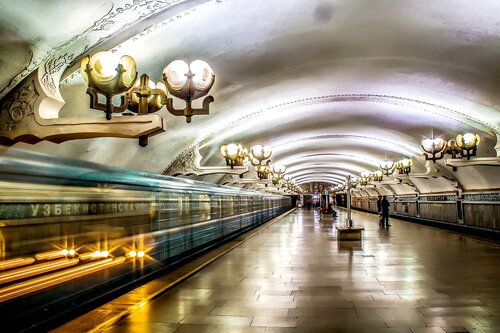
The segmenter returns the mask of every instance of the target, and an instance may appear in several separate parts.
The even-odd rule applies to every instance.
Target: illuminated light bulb
[[[167,80],[168,84],[173,88],[177,90],[181,89],[186,83],[188,79],[187,75],[189,72],[189,67],[187,63],[181,60],[175,60],[165,67],[163,71],[164,76]]]
[[[97,52],[91,59],[90,66],[94,69],[93,74],[95,77],[101,81],[108,81],[114,78],[117,74],[116,67],[117,69],[120,59],[117,55],[110,52]]]
[[[459,134],[457,135],[455,140],[458,147],[464,149],[471,149],[475,148],[479,145],[480,139],[479,135],[478,134],[470,133],[466,133],[464,134]]]
[[[70,249],[69,252],[70,255],[73,256],[76,254],[75,250],[74,249]]]
[[[380,162],[380,167],[385,170],[392,169],[394,165],[394,162],[390,160],[385,160]]]
[[[226,146],[227,154],[228,157],[233,159],[237,157],[240,150],[241,145],[237,145],[232,143]]]
[[[131,251],[127,254],[131,257],[136,257],[137,256],[137,252],[133,250]]]
[[[195,60],[189,66],[191,71],[193,75],[192,79],[193,83],[197,89],[202,90],[209,88],[212,84],[214,79],[214,72],[210,65],[204,61],[200,60]]]
[[[224,144],[220,146],[220,151],[221,155],[225,158],[227,157],[226,149],[227,145],[225,144]]]
[[[67,256],[69,252],[67,249],[64,249],[60,252],[65,256]]]
[[[137,257],[141,258],[144,257],[145,254],[144,251],[138,251],[137,253]]]
[[[446,145],[446,141],[445,140],[441,138],[437,138],[431,139],[427,138],[422,141],[421,145],[425,152],[429,153],[438,152],[444,149]]]
[[[109,252],[105,250],[101,252],[101,257],[105,258],[109,256]]]
[[[286,167],[281,165],[274,165],[272,169],[273,173],[280,174],[284,173],[286,171]]]

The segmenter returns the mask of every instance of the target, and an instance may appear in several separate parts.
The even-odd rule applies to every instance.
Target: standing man
[[[382,213],[382,224],[388,227],[390,226],[388,222],[389,216],[389,210],[390,204],[386,197],[384,195],[381,203]]]
[[[382,196],[379,195],[377,202],[377,209],[378,215],[379,225],[382,225]]]

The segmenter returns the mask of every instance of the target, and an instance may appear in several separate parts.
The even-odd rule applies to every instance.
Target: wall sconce
[[[478,134],[472,133],[467,133],[463,134],[458,134],[455,139],[455,143],[459,150],[462,157],[467,157],[467,160],[470,160],[470,157],[476,156],[477,148],[480,142],[480,138]]]
[[[208,96],[202,101],[203,107],[196,109],[192,108],[192,101],[208,94],[215,81],[215,75],[211,67],[205,61],[195,60],[190,65],[180,60],[175,60],[163,69],[163,82],[154,85],[147,74],[142,75],[138,86],[133,87],[137,79],[136,64],[133,58],[125,55],[120,58],[109,52],[99,52],[93,55],[85,57],[81,63],[81,73],[88,85],[87,92],[90,96],[90,107],[106,112],[106,119],[110,120],[113,113],[122,113],[127,109],[139,115],[153,113],[159,110],[165,105],[168,111],[175,116],[186,116],[186,122],[190,122],[193,115],[209,114],[209,104],[214,100],[212,96]],[[167,97],[166,90],[172,95],[184,100],[186,104],[184,109],[175,109],[173,105],[173,99]],[[139,138],[140,146],[146,146],[148,142],[148,135],[144,135]],[[98,94],[103,94],[107,103],[98,103]],[[120,94],[120,104],[115,106],[112,98]]]
[[[286,170],[286,167],[284,166],[278,166],[276,165],[271,168],[272,176],[272,181],[273,185],[277,185],[279,184],[281,179],[282,179],[282,176]]]
[[[381,161],[379,165],[384,174],[387,176],[391,175],[394,171],[394,162],[390,160],[383,160],[385,161]]]
[[[269,159],[267,162],[263,162],[260,164],[254,165],[256,171],[259,178],[260,179],[268,179],[268,176],[271,170],[270,171],[269,161],[270,163]]]
[[[291,177],[287,175],[283,175],[281,181],[282,187],[287,188],[288,188],[291,180]]]
[[[270,172],[270,168],[269,165],[271,161],[269,158],[271,156],[272,152],[268,146],[255,145],[250,148],[250,154],[252,158],[251,163],[255,168],[259,179],[267,179]]]
[[[84,79],[88,83],[87,93],[90,97],[90,107],[99,110],[106,112],[106,119],[110,120],[114,112],[122,112],[126,110],[128,103],[127,99],[123,94],[133,87],[137,79],[136,63],[132,57],[125,55],[120,58],[116,55],[110,52],[99,52],[93,55],[84,57],[81,62],[81,73]],[[113,103],[113,96],[121,94],[121,103],[116,107]],[[98,103],[98,97],[99,93],[105,96],[106,104]]]
[[[359,182],[359,178],[355,176],[353,176],[352,178],[351,176],[350,182],[351,188],[355,188],[356,186],[356,184],[357,186]]]
[[[438,160],[443,158],[445,154],[450,154],[453,159],[465,157],[469,160],[471,156],[476,156],[477,150],[480,140],[479,135],[474,133],[466,133],[464,134],[458,134],[455,139],[448,140],[447,142],[440,138],[432,139],[426,139],[422,141],[422,146],[424,153],[425,160],[431,160],[435,163]],[[454,171],[456,171],[456,166],[452,165]]]
[[[370,174],[371,178],[375,181],[379,181],[378,182],[382,181],[383,177],[383,172],[380,170],[376,170],[378,171],[375,171]]]
[[[400,160],[395,163],[395,169],[397,169],[399,174],[408,174],[411,172],[411,168],[413,164],[413,160],[411,159],[405,158]]]
[[[253,159],[258,160],[260,164],[261,163],[266,160],[268,160],[272,153],[271,149],[267,146],[255,145],[250,148],[250,153]]]
[[[367,185],[371,179],[370,175],[371,176],[370,172],[363,171],[360,175],[362,177],[358,178],[358,183],[361,185]]]
[[[431,139],[427,138],[422,141],[421,145],[424,152],[424,156],[426,161],[431,159],[434,163],[438,160],[443,158],[445,153],[446,153],[447,143],[444,139],[440,138],[435,138]]]
[[[226,165],[231,167],[232,170],[234,166],[243,166],[244,161],[248,156],[248,151],[245,147],[244,149],[241,144],[236,144],[233,143],[229,144],[224,144],[220,146],[220,151],[222,155],[226,161]]]

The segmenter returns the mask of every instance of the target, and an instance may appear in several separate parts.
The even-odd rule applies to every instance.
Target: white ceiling
[[[167,119],[167,132],[153,137],[147,147],[141,149],[135,140],[104,138],[71,141],[59,144],[44,142],[34,145],[16,144],[20,147],[112,165],[161,173],[189,147],[200,144],[204,165],[224,165],[218,151],[220,144],[235,141],[244,145],[265,144],[273,148],[272,163],[287,165],[290,174],[300,183],[321,181],[339,183],[349,174],[357,175],[363,170],[375,170],[379,160],[414,157],[414,172],[425,172],[420,142],[431,135],[452,138],[459,132],[476,131],[482,136],[479,156],[496,156],[495,146],[500,128],[500,2],[496,0],[449,0],[435,1],[351,0],[323,1],[311,0],[115,1],[47,1],[25,0],[0,3],[0,97],[4,96],[23,78],[40,65],[59,64],[54,78],[61,81],[60,91],[65,103],[58,117],[66,117],[103,114],[89,108],[84,82],[77,70],[79,59],[84,55],[101,49],[113,49],[120,54],[129,54],[137,60],[139,74],[146,73],[158,81],[164,66],[174,59],[202,59],[210,63],[216,74],[216,82],[210,93],[215,99],[208,116],[195,116],[190,125],[181,117],[173,117],[164,110],[159,113]],[[468,167],[451,174],[467,189],[500,189],[500,179],[496,167]],[[453,184],[435,180],[441,191],[453,190]],[[437,191],[420,180],[415,183],[425,192]],[[221,177],[210,176],[202,179],[217,182]]]

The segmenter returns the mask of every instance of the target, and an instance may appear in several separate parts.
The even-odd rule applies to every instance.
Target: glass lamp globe
[[[189,65],[185,62],[181,60],[175,60],[165,67],[163,71],[163,75],[164,81],[170,93],[179,98],[186,100],[194,100],[207,94],[214,82],[215,76],[213,69],[205,61],[199,60],[195,60]]]
[[[240,145],[238,145],[233,143],[226,145],[227,157],[229,157],[230,159],[234,159],[238,156],[240,149]]]
[[[101,93],[105,95],[114,95],[121,94],[132,88],[137,78],[136,64],[133,58],[127,55],[120,57],[110,52],[103,51],[90,56],[85,57],[81,62],[81,73],[85,81]]]
[[[421,144],[424,151],[431,154],[437,152],[442,151],[446,146],[446,141],[441,138],[437,138],[431,139],[428,138],[423,140]]]
[[[225,158],[227,157],[226,149],[227,145],[225,144],[224,144],[220,146],[220,151],[221,155]]]
[[[253,157],[259,161],[266,160],[271,156],[271,150],[268,146],[256,145],[255,145],[250,148],[250,152]]]
[[[390,160],[385,160],[381,162],[380,163],[380,168],[386,170],[392,169],[394,165],[394,162]]]
[[[273,173],[277,174],[281,174],[285,172],[286,171],[286,167],[281,165],[274,165],[272,169]]]
[[[459,148],[464,149],[471,149],[475,148],[479,145],[480,139],[479,135],[478,134],[470,133],[466,133],[464,134],[458,134],[455,139],[456,144]]]
[[[370,176],[370,172],[366,171],[362,171],[364,172],[360,172],[362,173],[360,174],[362,178],[369,178]]]

